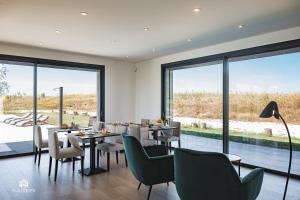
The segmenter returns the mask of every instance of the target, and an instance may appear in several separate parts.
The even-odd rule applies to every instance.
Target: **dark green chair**
[[[128,165],[136,179],[140,182],[138,188],[139,189],[142,183],[145,185],[150,186],[147,199],[149,199],[151,194],[152,186],[156,184],[167,183],[174,180],[174,161],[172,155],[167,155],[166,148],[162,145],[157,145],[153,146],[143,147],[140,143],[134,136],[130,136],[126,134],[123,134],[123,141],[125,149],[126,156],[128,161]]]
[[[202,152],[184,149],[175,149],[174,161],[175,181],[177,192],[181,200],[255,200],[259,194],[262,185],[263,177],[263,170],[258,168],[253,170],[244,177],[240,178],[231,163],[226,156],[220,153]]]

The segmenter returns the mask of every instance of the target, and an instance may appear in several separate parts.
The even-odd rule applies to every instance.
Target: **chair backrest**
[[[41,127],[39,125],[35,125],[37,126],[34,126],[34,142],[36,147],[38,148],[42,148],[42,134]]]
[[[104,122],[98,121],[94,121],[92,124],[92,131],[96,132],[102,130],[104,127]]]
[[[147,160],[148,160],[149,157],[140,143],[134,136],[131,136],[127,134],[124,134],[122,135],[124,144],[125,152],[128,162],[129,167],[135,177],[141,182],[144,182],[142,181],[143,177],[143,170]]]
[[[177,128],[172,130],[172,134],[173,136],[180,137],[181,129],[181,122],[171,121],[170,126],[175,127]]]
[[[140,140],[140,126],[138,125],[130,124],[128,128],[128,135],[134,136],[139,142]]]
[[[121,134],[127,133],[127,126],[119,125],[117,125],[116,128],[116,133]],[[122,136],[119,136],[115,137],[115,142],[118,143],[122,144],[123,143],[122,138]]]
[[[59,148],[59,142],[57,134],[57,132],[49,132],[48,135],[48,139],[49,151],[49,155],[54,158],[58,158],[59,156],[60,151],[59,150],[60,146]]]
[[[89,119],[88,126],[93,126],[93,124],[97,119],[97,117],[95,116],[90,116]]]
[[[70,143],[72,146],[73,147],[77,149],[82,150],[82,149],[79,143],[78,138],[77,136],[73,134],[69,134],[68,137],[68,139]]]
[[[141,119],[141,126],[145,127],[143,126],[149,126],[150,122],[150,120],[148,119]]]
[[[240,189],[239,191],[240,181],[239,176],[226,156],[220,153],[206,152],[200,152],[191,150],[183,149],[175,149],[174,163],[175,171],[175,177],[176,187],[178,194],[182,200],[197,200],[201,199],[220,200],[236,200],[240,199]]]

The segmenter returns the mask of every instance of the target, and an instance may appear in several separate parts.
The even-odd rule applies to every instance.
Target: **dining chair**
[[[39,125],[35,125],[37,126],[34,126],[34,136],[35,152],[35,156],[34,163],[36,163],[37,157],[38,155],[38,166],[40,166],[41,154],[43,148],[48,148],[48,141],[47,139],[43,139],[41,127]],[[64,141],[57,141],[59,142],[59,146],[62,148],[64,143],[62,142]]]
[[[169,130],[165,131],[162,131],[162,135],[158,136],[158,138],[157,139],[165,144],[167,150],[168,149],[169,149],[171,153],[172,146],[172,142],[177,141],[178,143],[178,147],[181,148],[181,143],[180,139],[181,131],[181,122],[171,121],[169,126],[172,127],[176,128],[174,129]]]
[[[97,132],[101,131],[104,127],[105,126],[105,122],[95,120],[89,123],[93,124],[90,126],[92,126],[91,128],[92,132]],[[82,145],[84,152],[85,150],[86,144],[87,144],[90,142],[87,140],[83,141],[82,140]],[[102,138],[98,138],[95,140],[99,143],[103,142],[102,141]]]
[[[102,153],[102,152],[106,154],[107,158],[107,169],[109,172],[110,168],[110,153],[114,153],[115,151],[116,157],[116,162],[118,165],[119,161],[119,153],[122,151],[124,151],[124,147],[122,139],[122,134],[127,132],[127,127],[122,125],[110,125],[106,126],[109,132],[113,133],[117,133],[121,135],[119,136],[117,136],[104,139],[106,140],[110,140],[96,145],[97,151],[97,164],[99,167],[100,156]],[[126,156],[124,153],[125,159],[125,164],[127,168],[127,161]]]
[[[139,125],[137,125],[131,124],[128,128],[128,135],[134,136],[142,145],[143,146],[151,146],[156,144],[156,141],[152,139],[149,138],[149,127],[143,127]]]
[[[75,158],[77,157],[81,157],[81,173],[83,177],[84,163],[84,152],[82,148],[81,148],[79,144],[78,139],[75,135],[71,134],[68,135],[68,139],[71,144],[71,147],[59,148],[59,143],[57,135],[57,132],[52,132],[54,133],[49,132],[51,133],[48,133],[49,147],[49,157],[50,155],[49,162],[49,169],[48,176],[52,175],[51,174],[52,160],[53,157],[55,160],[55,171],[54,180],[56,183],[57,176],[58,160],[66,158],[72,158],[73,160],[73,173],[75,169]]]
[[[141,126],[146,127],[144,126],[149,126],[150,122],[150,120],[148,119],[141,119]]]

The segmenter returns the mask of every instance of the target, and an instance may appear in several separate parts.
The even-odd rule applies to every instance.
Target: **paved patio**
[[[268,147],[256,145],[237,143],[238,142],[230,142],[230,153],[238,155],[242,158],[242,162],[264,167],[277,170],[283,171],[287,171],[288,167],[289,151],[287,150]],[[220,140],[182,134],[182,147],[185,148],[197,150],[202,151],[207,151],[222,152],[222,141]],[[300,175],[300,152],[294,150],[293,154],[292,169],[291,168],[292,173]],[[173,144],[176,146],[176,143]]]

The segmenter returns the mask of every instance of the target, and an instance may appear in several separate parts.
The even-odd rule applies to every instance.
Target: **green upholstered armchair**
[[[255,200],[259,194],[262,185],[263,177],[263,170],[258,168],[251,171],[249,174],[242,178],[240,178],[231,163],[226,156],[220,153],[202,152],[184,149],[175,149],[174,162],[175,183],[178,194],[182,200],[251,200]]]
[[[126,134],[123,134],[123,141],[125,149],[125,153],[127,158],[129,167],[136,179],[140,182],[138,188],[139,189],[142,183],[145,185],[150,186],[147,199],[149,200],[152,188],[152,185],[163,183],[167,183],[174,180],[174,163],[173,156],[167,154],[165,147],[162,145],[143,147],[140,143],[134,136],[130,136]]]

